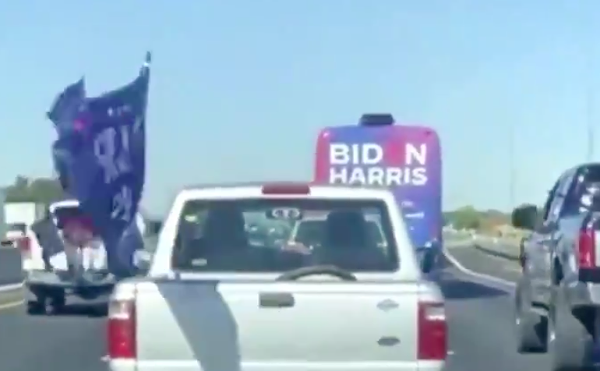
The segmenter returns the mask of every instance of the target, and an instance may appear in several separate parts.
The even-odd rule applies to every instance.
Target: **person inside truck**
[[[245,221],[241,211],[233,207],[229,208],[214,208],[208,211],[205,222],[203,226],[203,241],[207,252],[214,251],[219,253],[243,249],[247,248],[248,244],[248,240],[245,227]]]
[[[375,268],[384,264],[389,260],[378,246],[377,242],[369,231],[369,227],[361,210],[351,211],[344,210],[331,212],[328,216],[326,222],[324,240],[319,248],[314,250],[314,257],[313,259],[315,264],[334,264],[346,269],[354,269],[353,267],[359,265],[362,267],[366,266]]]
[[[241,211],[233,207],[215,207],[208,210],[202,225],[194,223],[193,227],[188,223],[186,227],[178,236],[182,256],[181,260],[186,262],[190,267],[209,266],[214,269],[217,265],[220,269],[227,269],[235,266],[236,255],[249,251],[249,244],[245,226],[245,221]]]
[[[205,216],[202,223],[183,223],[189,214],[184,213],[175,244],[178,252],[173,256],[174,265],[186,270],[237,271],[241,268],[248,271],[284,271],[309,266],[328,264],[336,265],[343,269],[356,270],[364,270],[367,265],[369,270],[385,269],[390,259],[380,245],[382,239],[370,232],[368,221],[365,216],[366,211],[362,209],[340,209],[328,211],[318,243],[318,247],[313,249],[297,241],[284,242],[282,248],[273,248],[252,244],[247,234],[247,218],[254,218],[259,214],[271,221],[277,211],[282,209],[248,207],[239,209],[230,205],[214,205],[204,205]],[[294,221],[302,220],[302,209],[299,215]],[[282,208],[288,210],[294,208]]]

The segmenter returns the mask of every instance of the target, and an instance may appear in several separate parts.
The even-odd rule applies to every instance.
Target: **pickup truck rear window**
[[[295,235],[291,236],[293,241],[299,242],[308,245],[312,245],[320,243],[324,237],[326,225],[326,219],[322,220],[304,220],[299,222],[295,230]],[[370,239],[381,245],[385,244],[385,240],[378,222],[370,220],[366,222],[367,230]]]
[[[600,211],[600,166],[594,165],[590,165],[583,168],[572,183],[570,191],[564,190],[559,190],[560,196],[565,197],[564,203],[562,210],[563,215],[577,215],[587,210],[596,211]],[[570,181],[567,185],[571,185]]]
[[[382,201],[364,200],[268,199],[256,199],[224,200],[194,200],[187,203],[180,218],[172,262],[172,269],[211,272],[237,272],[241,273],[280,272],[314,265],[334,265],[346,270],[355,272],[382,271],[394,271],[398,269],[398,255],[386,204]],[[316,213],[326,214],[319,232],[304,241],[292,237],[291,232],[297,223],[302,223],[303,216]],[[373,233],[373,229],[366,217],[378,219],[377,233]],[[249,236],[249,231],[260,227],[262,231]]]

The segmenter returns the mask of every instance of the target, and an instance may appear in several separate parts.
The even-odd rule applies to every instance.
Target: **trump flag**
[[[129,84],[97,97],[88,98],[85,94],[85,84],[83,79],[67,87],[56,99],[48,115],[49,119],[54,123],[58,136],[52,147],[54,164],[63,188],[79,201],[81,209],[90,216],[105,245],[109,271],[118,276],[129,275],[134,271],[133,256],[136,250],[143,247],[142,238],[136,223],[136,217],[145,182],[145,122],[150,73],[150,53],[137,78]]]

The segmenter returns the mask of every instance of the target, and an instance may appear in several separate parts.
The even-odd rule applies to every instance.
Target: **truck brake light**
[[[262,194],[267,195],[306,195],[310,194],[310,185],[303,183],[281,183],[279,184],[275,183],[273,184],[267,184],[262,187]]]
[[[418,360],[445,360],[447,355],[447,325],[444,304],[439,302],[419,302],[418,311]]]
[[[116,300],[112,299],[109,304],[108,311],[108,332],[107,336],[108,346],[108,355],[110,359],[133,359],[137,358],[136,325],[136,313],[134,300]]]
[[[579,268],[588,268],[595,267],[596,257],[596,243],[595,230],[592,222],[583,226],[580,231],[579,236],[578,246],[579,260]]]

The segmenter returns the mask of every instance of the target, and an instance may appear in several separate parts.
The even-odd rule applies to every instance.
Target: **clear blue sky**
[[[511,124],[516,130],[516,202],[540,201],[560,170],[586,158],[586,81],[599,88],[600,62],[598,51],[600,28],[600,1],[517,0],[495,1],[467,0],[377,1],[355,0],[243,0],[148,1],[19,0],[0,3],[0,146],[2,153],[0,184],[10,182],[18,173],[32,176],[51,175],[49,148],[55,132],[44,116],[56,93],[85,73],[90,94],[94,95],[133,80],[148,48],[153,51],[154,59],[148,123],[149,173],[145,204],[151,211],[163,212],[180,186],[197,182],[311,178],[316,135],[322,126],[353,123],[364,112],[392,112],[398,119],[423,122],[436,128],[441,135],[444,159],[445,206],[449,208],[467,204],[505,209],[509,207],[509,135]],[[594,121],[600,125],[600,111],[595,103]],[[592,60],[592,68],[586,69],[586,55]]]

